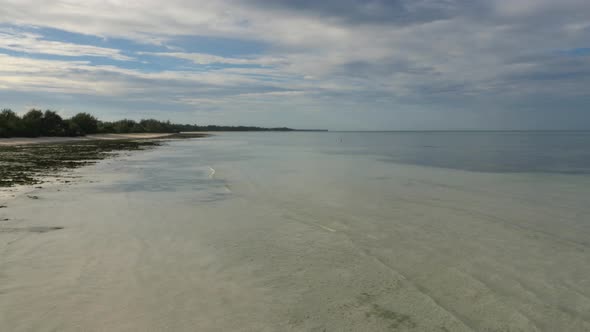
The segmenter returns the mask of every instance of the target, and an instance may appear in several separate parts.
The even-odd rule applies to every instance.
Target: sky
[[[52,109],[66,117],[79,112],[91,112],[103,120],[152,118],[198,124],[282,126],[305,129],[362,130],[531,129],[590,129],[590,0],[263,0],[0,0],[0,108],[10,108],[21,113],[31,108]]]

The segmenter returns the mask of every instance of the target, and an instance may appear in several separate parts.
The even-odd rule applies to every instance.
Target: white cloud
[[[42,35],[31,33],[7,31],[0,31],[0,48],[8,50],[33,54],[44,54],[74,57],[86,56],[99,57],[104,57],[124,61],[132,60],[132,58],[121,54],[120,50],[93,46],[56,41],[44,40]]]
[[[245,93],[237,95],[237,97],[252,97],[256,98],[261,97],[281,97],[300,96],[305,94],[309,92],[303,91],[271,91],[271,92],[249,93]]]
[[[119,37],[143,43],[156,43],[167,47],[172,51],[136,54],[185,59],[198,65],[259,66],[264,68],[230,68],[202,72],[166,69],[159,72],[148,72],[76,62],[39,62],[18,64],[16,59],[0,58],[0,68],[18,67],[0,78],[2,89],[42,89],[46,85],[63,86],[63,92],[69,91],[134,97],[138,94],[152,94],[171,103],[211,104],[231,98],[254,99],[306,98],[314,101],[313,106],[329,111],[337,109],[331,96],[338,95],[340,101],[371,108],[383,107],[384,100],[390,105],[436,103],[444,108],[464,107],[483,101],[532,105],[547,97],[589,96],[584,90],[589,80],[583,75],[590,66],[586,57],[555,59],[557,51],[590,47],[589,22],[586,13],[590,12],[590,2],[582,0],[515,0],[377,1],[371,6],[358,6],[358,1],[330,0],[313,2],[274,1],[270,4],[260,0],[235,1],[231,0],[207,1],[168,0],[164,6],[159,0],[127,1],[75,0],[4,0],[0,9],[0,22],[8,24],[47,27],[108,38]],[[74,56],[79,55],[102,56],[120,60],[131,60],[118,50],[46,40],[35,34],[9,33],[0,33],[0,47],[22,52]],[[260,53],[243,56],[226,56],[186,51],[199,48],[177,43],[177,35],[220,37],[261,42],[266,46]],[[42,84],[32,85],[32,75],[40,76]],[[89,79],[98,82],[96,87],[86,83]],[[286,91],[299,91],[301,95],[289,95]],[[582,74],[576,74],[572,67],[578,68]]]
[[[0,88],[18,91],[34,91],[57,92],[75,94],[92,94],[108,96],[135,96],[139,95],[150,96],[159,95],[162,100],[178,102],[172,99],[179,95],[202,94],[217,94],[218,96],[246,94],[259,89],[289,89],[294,82],[283,82],[269,81],[253,76],[247,75],[248,71],[234,72],[230,70],[208,71],[204,72],[186,71],[172,71],[146,72],[107,65],[93,65],[86,61],[47,60],[24,58],[0,54]],[[191,100],[188,96],[179,100]]]
[[[225,57],[202,53],[172,52],[140,52],[137,54],[148,55],[166,57],[170,57],[188,60],[200,65],[217,64],[251,65],[258,65],[265,66],[280,65],[284,63],[284,59],[273,57],[251,57],[239,58]]]

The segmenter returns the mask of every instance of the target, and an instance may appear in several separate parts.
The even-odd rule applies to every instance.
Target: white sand
[[[139,133],[135,134],[105,134],[89,135],[82,137],[48,137],[26,138],[19,137],[15,138],[0,138],[0,146],[10,146],[28,144],[57,143],[62,142],[82,141],[97,140],[106,140],[129,139],[149,139],[164,138],[173,135],[168,133]]]
[[[188,153],[162,149],[135,154],[131,161],[111,160],[78,171],[83,182],[70,186],[56,186],[35,191],[38,201],[22,196],[8,201],[0,216],[11,219],[2,223],[0,234],[0,331],[484,331],[590,331],[590,227],[587,222],[590,181],[587,177],[485,174],[385,164],[350,165],[336,161],[324,164],[312,159],[293,166],[293,160],[277,160],[277,177],[250,161],[198,165],[199,156],[181,163]],[[190,186],[223,180],[229,192],[222,200],[210,200],[216,190],[197,190]],[[359,171],[380,176],[338,181],[330,173],[352,174]],[[305,178],[297,169],[306,168]],[[216,170],[211,179],[209,166]]]

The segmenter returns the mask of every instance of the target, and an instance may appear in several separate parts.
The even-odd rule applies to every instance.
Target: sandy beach
[[[347,155],[324,158],[303,149],[250,145],[219,136],[213,140],[176,141],[158,149],[136,152],[73,171],[78,181],[39,188],[0,202],[0,328],[9,331],[555,331],[586,331],[590,329],[589,226],[582,221],[590,212],[586,202],[590,180],[583,176],[479,173],[383,163],[362,159],[351,162]]]
[[[110,140],[133,139],[157,139],[171,137],[174,134],[164,133],[138,133],[136,134],[100,134],[77,137],[44,137],[28,138],[24,137],[6,138],[0,138],[0,146],[10,146],[32,144],[43,144],[54,143],[94,141],[95,140]]]
[[[0,332],[590,332],[590,0],[106,0],[0,0]]]

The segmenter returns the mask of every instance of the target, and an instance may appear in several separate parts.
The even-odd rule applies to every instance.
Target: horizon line
[[[307,131],[342,132],[590,132],[590,129],[408,129],[386,130],[347,130],[319,129],[295,129],[295,131]]]

